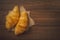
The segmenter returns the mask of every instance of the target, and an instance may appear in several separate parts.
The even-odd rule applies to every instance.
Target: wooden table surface
[[[28,39],[33,40],[59,40],[60,38],[60,0],[0,0],[0,40],[30,40]],[[27,32],[19,36],[15,36],[14,33],[6,31],[5,28],[5,24],[4,26],[5,22],[5,17],[8,13],[9,10],[13,10],[12,9],[15,5],[19,5],[17,6],[23,5],[26,9],[31,11],[31,16],[34,20],[35,21],[35,25],[31,27],[31,29]]]

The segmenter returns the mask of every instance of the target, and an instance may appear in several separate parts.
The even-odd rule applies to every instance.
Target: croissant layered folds
[[[26,30],[28,26],[28,15],[24,8],[25,7],[20,7],[20,13],[21,11],[20,16],[18,23],[15,28],[15,35],[17,35],[23,33],[25,30],[26,32]]]
[[[26,11],[24,7],[22,6],[20,7],[20,11],[18,10],[18,6],[15,6],[12,11],[10,11],[6,17],[6,29],[10,30],[12,28],[13,29],[15,30],[13,30],[15,35],[18,35],[24,33],[29,27],[30,26],[34,25],[35,24],[33,20],[30,16],[30,11]]]
[[[14,27],[14,26],[18,21],[19,17],[19,13],[18,6],[15,6],[12,11],[9,11],[8,15],[6,17],[6,29],[10,30],[10,29]]]

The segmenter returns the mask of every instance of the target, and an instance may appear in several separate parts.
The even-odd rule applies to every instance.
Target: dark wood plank
[[[59,39],[60,35],[59,37],[60,33],[60,0],[1,0],[0,3],[0,40],[30,40],[28,39],[33,40],[59,40],[60,38]],[[8,13],[9,10],[13,10],[11,9],[16,5],[20,6],[23,5],[26,9],[31,11],[31,16],[34,20],[36,24],[34,26],[33,25],[29,31],[19,36],[15,36],[13,32],[10,32],[6,31],[5,26],[5,17]]]

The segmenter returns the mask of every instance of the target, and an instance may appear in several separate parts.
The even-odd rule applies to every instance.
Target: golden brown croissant
[[[6,29],[10,30],[10,29],[14,27],[14,26],[18,21],[19,17],[19,13],[18,6],[15,6],[12,11],[10,11],[6,17]]]
[[[25,30],[26,32],[26,30],[28,26],[28,15],[23,6],[20,8],[20,13],[21,11],[20,16],[20,17],[18,22],[15,28],[15,35],[22,34]]]

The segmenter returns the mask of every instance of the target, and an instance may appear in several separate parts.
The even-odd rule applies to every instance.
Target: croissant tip
[[[19,33],[15,32],[16,37]]]
[[[13,11],[17,11],[18,10],[18,6],[16,6],[18,5],[14,6]]]

